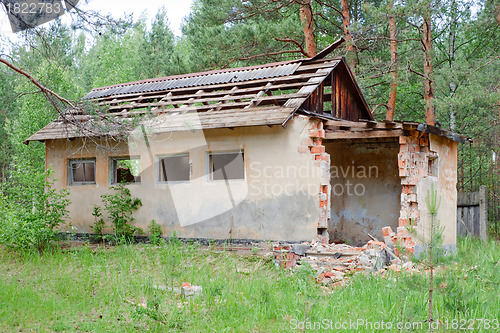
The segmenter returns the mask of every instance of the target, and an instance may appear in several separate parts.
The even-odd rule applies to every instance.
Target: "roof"
[[[98,126],[102,119],[114,119],[120,122],[149,114],[155,117],[144,117],[142,125],[147,125],[152,132],[178,131],[196,129],[229,128],[246,126],[283,125],[297,112],[303,112],[301,106],[324,85],[331,85],[331,81],[327,79],[338,69],[348,83],[361,118],[373,120],[371,113],[348,67],[343,58],[324,58],[339,42],[339,40],[313,58],[287,61],[256,66],[235,68],[150,79],[96,88],[83,97],[81,109],[70,110],[30,137],[26,142],[89,136],[115,135],[113,129]],[[98,116],[86,114],[84,105],[89,102],[103,110]],[[121,131],[117,127],[115,132]]]

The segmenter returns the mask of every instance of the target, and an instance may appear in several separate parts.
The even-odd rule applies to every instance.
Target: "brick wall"
[[[412,131],[409,136],[399,136],[400,150],[398,157],[399,176],[401,177],[402,190],[401,199],[401,206],[399,222],[399,226],[405,226],[410,222],[415,225],[420,221],[420,213],[418,209],[416,187],[417,183],[423,178],[429,176],[429,159],[435,158],[435,153],[429,150],[429,142],[428,135],[416,131]]]
[[[321,175],[319,197],[320,212],[318,218],[318,239],[326,243],[328,242],[328,234],[327,229],[330,216],[331,207],[330,200],[330,191],[331,187],[330,182],[330,155],[325,151],[325,147],[323,144],[323,140],[325,137],[325,131],[323,128],[323,122],[320,120],[310,120],[309,137],[303,140],[298,149],[299,153],[311,154],[315,161],[315,165],[319,167],[321,171]]]

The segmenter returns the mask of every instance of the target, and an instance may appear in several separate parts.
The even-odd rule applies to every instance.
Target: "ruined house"
[[[53,169],[56,189],[70,189],[70,221],[79,232],[90,233],[93,222],[92,209],[113,184],[126,181],[133,195],[141,199],[144,205],[135,214],[137,225],[145,229],[152,219],[162,226],[165,236],[174,233],[182,238],[303,241],[317,239],[354,244],[367,242],[371,236],[382,239],[381,227],[391,226],[394,230],[411,222],[423,230],[430,220],[425,200],[431,187],[436,189],[441,200],[438,218],[445,229],[445,244],[452,248],[456,242],[456,220],[457,142],[463,142],[463,137],[439,128],[412,122],[376,122],[344,58],[327,58],[330,47],[313,58],[151,79],[94,89],[82,99],[104,108],[111,122],[135,121],[134,130],[124,133],[116,127],[98,127],[101,118],[78,110],[68,110],[66,117],[59,117],[26,141],[44,141],[46,149],[46,167]]]

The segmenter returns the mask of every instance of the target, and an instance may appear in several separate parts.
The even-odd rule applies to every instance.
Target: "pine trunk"
[[[387,112],[386,116],[386,120],[393,121],[394,117],[395,108],[397,93],[397,78],[398,56],[398,45],[395,18],[393,14],[390,14],[388,19],[390,35],[390,41],[391,63],[391,71],[392,79],[390,87],[389,98]],[[390,12],[393,8],[393,3],[394,2],[390,1],[388,8]]]
[[[426,123],[434,126],[436,121],[435,117],[434,94],[434,87],[432,77],[433,72],[432,57],[432,37],[431,14],[430,3],[427,8],[424,9],[423,22],[423,33],[422,40],[424,55],[424,89],[425,109],[425,113]]]
[[[350,66],[353,71],[355,70],[355,51],[352,34],[351,33],[350,19],[349,8],[347,0],[341,0],[342,12],[343,24],[343,28],[345,37],[347,54],[348,54],[349,62]]]
[[[309,57],[314,57],[317,53],[317,48],[314,33],[314,24],[311,4],[311,0],[306,0],[300,3],[300,15],[302,23],[304,35],[305,36],[306,52]]]

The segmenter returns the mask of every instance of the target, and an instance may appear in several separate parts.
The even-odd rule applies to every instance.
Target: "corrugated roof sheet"
[[[116,95],[169,90],[179,88],[202,86],[219,84],[235,82],[239,82],[270,78],[287,76],[293,74],[300,65],[300,62],[293,63],[277,64],[266,67],[244,69],[235,71],[234,69],[223,72],[218,71],[212,72],[199,73],[199,75],[191,75],[186,77],[180,76],[161,78],[154,81],[149,80],[114,86],[106,87],[95,89],[85,96],[84,99],[92,99]]]

